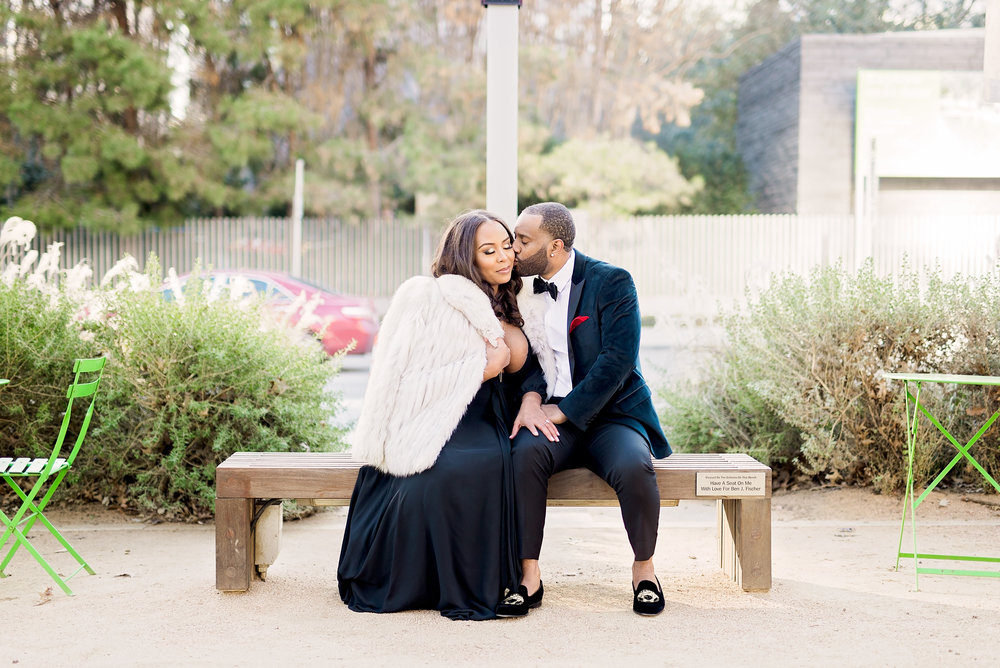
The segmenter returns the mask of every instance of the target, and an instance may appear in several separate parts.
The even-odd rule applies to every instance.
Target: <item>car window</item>
[[[290,302],[293,298],[291,294],[281,285],[272,281],[260,278],[251,278],[250,281],[258,293],[262,294],[270,301],[279,303]]]
[[[261,279],[251,278],[249,281],[257,292],[266,295],[264,296],[269,296],[275,292],[275,286]]]
[[[273,303],[284,304],[293,302],[297,295],[281,284],[261,276],[249,276],[238,273],[211,273],[202,275],[203,289],[207,295],[214,299],[219,298],[223,293],[227,293],[234,288],[241,292],[251,289],[262,297]],[[166,287],[161,290],[164,300],[171,301],[174,297],[172,288]],[[182,292],[186,290],[189,277],[185,276],[180,281]]]
[[[323,292],[335,295],[341,294],[337,291],[317,284],[308,280],[300,278],[296,278],[295,280],[302,284],[317,290],[323,291]]]

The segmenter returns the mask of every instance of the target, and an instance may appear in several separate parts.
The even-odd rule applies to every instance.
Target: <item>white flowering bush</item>
[[[730,314],[725,321],[727,344],[700,381],[662,390],[667,406],[662,418],[672,442],[681,450],[749,452],[781,471],[825,482],[872,485],[883,491],[898,490],[905,482],[905,438],[902,384],[880,378],[880,370],[956,374],[1000,375],[1000,287],[995,276],[943,280],[935,271],[907,271],[895,280],[877,276],[870,264],[853,275],[838,267],[817,268],[808,278],[792,275],[779,276],[744,312]],[[925,383],[921,397],[960,440],[970,438],[1000,403],[1000,392],[970,386]],[[922,417],[916,475],[918,483],[925,483],[955,455],[955,449]],[[976,447],[976,458],[996,477],[1000,472],[1000,437],[994,427]],[[978,474],[963,476],[964,462],[949,481],[978,480]]]
[[[329,359],[315,339],[265,316],[261,301],[253,294],[214,295],[195,277],[181,291],[174,270],[167,271],[175,299],[163,299],[159,263],[151,256],[142,274],[135,259],[127,256],[92,286],[92,273],[85,263],[60,271],[58,243],[40,256],[29,248],[36,231],[32,222],[13,217],[3,225],[0,243],[0,375],[12,380],[0,393],[0,440],[4,454],[40,456],[51,450],[74,358],[101,355],[108,357],[95,414],[72,484],[62,489],[59,499],[85,498],[180,519],[207,517],[213,511],[215,466],[235,451],[341,450],[343,433],[329,420],[338,410],[337,398],[325,389],[339,369],[339,358]]]
[[[53,263],[58,264],[58,245],[52,248],[39,259],[39,254],[29,247],[35,235],[35,226],[31,221],[11,217],[0,228],[0,376],[12,382],[0,390],[0,450],[4,455],[37,456],[49,454],[58,432],[59,420],[66,403],[66,393],[73,358],[94,356],[97,346],[80,335],[85,332],[78,319],[78,302],[65,296],[54,283]]]

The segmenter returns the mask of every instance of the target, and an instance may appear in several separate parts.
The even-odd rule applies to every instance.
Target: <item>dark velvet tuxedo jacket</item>
[[[654,457],[667,457],[671,451],[651,400],[651,392],[640,371],[638,359],[641,321],[636,289],[629,273],[625,270],[588,257],[577,251],[571,284],[567,320],[570,365],[572,373],[573,389],[558,405],[571,423],[582,429],[603,422],[625,424],[647,437]],[[526,378],[522,386],[523,392],[534,391],[549,399],[546,378],[554,380],[554,360],[545,334],[544,316],[548,294],[532,294],[532,281],[527,280],[518,301],[525,322],[524,331],[538,357],[539,367]]]

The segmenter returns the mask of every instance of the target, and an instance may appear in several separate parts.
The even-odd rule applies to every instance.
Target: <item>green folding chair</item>
[[[0,577],[7,577],[6,569],[19,547],[23,546],[68,595],[73,594],[66,582],[82,569],[91,574],[96,573],[43,514],[44,509],[75,460],[80,450],[94,411],[94,400],[107,358],[76,359],[73,367],[74,377],[67,393],[68,403],[57,439],[50,456],[41,458],[22,458],[0,457],[0,476],[14,491],[21,500],[21,505],[11,518],[0,509],[0,519],[4,526],[0,548],[6,547],[9,538],[13,538],[13,543],[0,565]],[[79,567],[68,577],[62,578],[26,537],[36,521],[40,521],[78,563]],[[73,414],[74,402],[83,399],[75,404],[79,410],[85,404],[86,410],[74,445],[67,457],[60,456]],[[27,492],[23,490],[19,479],[32,486]],[[81,376],[91,379],[81,383]]]

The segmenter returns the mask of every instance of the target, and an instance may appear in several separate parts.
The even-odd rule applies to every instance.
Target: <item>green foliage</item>
[[[789,7],[789,16],[799,27],[802,33],[830,33],[853,34],[889,31],[899,26],[890,19],[891,0],[800,0]]]
[[[212,2],[165,0],[150,3],[21,1],[0,4],[0,23],[6,30],[0,57],[0,218],[17,214],[43,221],[46,228],[83,226],[129,233],[153,225],[171,225],[193,216],[290,214],[295,160],[306,160],[305,215],[371,219],[390,213],[414,213],[425,221],[445,221],[459,210],[482,205],[485,193],[485,79],[482,6],[478,3],[399,0],[284,0]],[[982,25],[981,3],[967,1],[757,0],[737,20],[720,18],[721,5],[676,2],[667,7],[642,2],[582,3],[575,0],[525,3],[519,30],[521,123],[546,129],[543,152],[528,155],[523,168],[546,181],[537,184],[522,176],[521,201],[555,197],[594,202],[606,196],[603,183],[549,156],[552,143],[582,142],[564,155],[623,168],[595,172],[600,176],[632,175],[619,180],[604,208],[621,213],[733,213],[752,209],[734,139],[736,77],[804,32],[861,32]],[[664,181],[608,158],[599,136],[628,137],[638,125],[679,163],[683,179],[669,166]],[[632,149],[640,164],[666,165]]]
[[[273,207],[273,197],[264,184],[273,178],[281,182],[295,164],[288,150],[296,135],[317,123],[287,89],[278,91],[278,79],[290,84],[287,68],[294,70],[303,55],[300,32],[309,25],[308,6],[290,0],[261,3],[192,3],[187,0],[168,0],[143,8],[142,20],[123,3],[51,3],[28,0],[0,10],[0,23],[8,30],[9,48],[0,51],[0,187],[0,217],[17,214],[43,221],[47,227],[88,227],[129,233],[154,224],[176,224],[189,215],[243,213]],[[189,101],[184,110],[173,107],[175,56],[182,48],[190,65]],[[290,200],[291,188],[281,199]]]
[[[800,33],[832,33],[851,34],[881,32],[895,30],[943,29],[982,26],[984,19],[984,5],[971,0],[945,0],[931,4],[924,0],[797,0],[786,4],[787,17],[796,25]],[[773,0],[766,0],[760,4],[773,4]]]
[[[98,333],[98,343],[114,353],[102,391],[99,422],[93,432],[84,476],[98,484],[104,496],[135,501],[141,508],[161,510],[171,517],[207,516],[213,509],[215,467],[234,451],[320,451],[342,448],[341,431],[329,422],[337,406],[324,388],[339,367],[336,361],[327,361],[317,342],[291,329],[262,326],[266,319],[259,302],[209,301],[194,280],[186,287],[184,304],[164,301],[157,291],[125,295],[110,304],[111,315]]]
[[[215,467],[235,451],[323,451],[343,448],[343,430],[329,422],[338,410],[338,398],[325,389],[339,369],[339,358],[329,359],[314,336],[279,323],[258,298],[215,299],[193,278],[182,298],[165,301],[158,287],[162,282],[155,256],[147,262],[147,275],[135,274],[135,260],[127,256],[103,277],[104,289],[86,289],[89,269],[80,265],[64,272],[58,271],[58,244],[38,258],[28,249],[37,229],[32,222],[12,217],[0,232],[0,375],[12,381],[0,391],[0,450],[6,455],[35,457],[48,455],[56,438],[74,358],[108,356],[85,448],[58,500],[96,499],[122,507],[156,511],[170,518],[200,518],[213,512]]]
[[[66,405],[66,390],[72,380],[72,366],[75,358],[96,356],[97,348],[82,338],[80,326],[75,318],[76,306],[67,300],[48,296],[36,290],[27,289],[20,283],[10,286],[0,281],[0,377],[10,379],[11,383],[0,389],[0,453],[31,457],[46,456],[51,452]]]
[[[571,207],[590,207],[607,214],[632,215],[672,213],[689,204],[700,187],[700,179],[690,183],[681,175],[676,161],[650,143],[641,143],[631,138],[617,139],[602,137],[592,140],[572,139],[541,155],[526,154],[521,161],[522,175],[520,181],[533,185],[533,190],[524,198],[530,200],[553,200],[562,202]]]
[[[306,160],[305,215],[372,219],[391,213],[413,213],[424,221],[445,221],[460,210],[481,205],[485,194],[485,76],[481,4],[385,0],[192,2],[188,0],[164,0],[137,8],[125,3],[50,3],[43,0],[25,0],[0,9],[0,23],[8,27],[8,48],[0,51],[0,216],[18,213],[44,221],[46,227],[82,225],[128,232],[152,225],[175,224],[189,216],[288,214],[295,159]],[[716,25],[709,15],[686,8],[660,17],[632,3],[615,3],[603,13],[582,12],[573,0],[559,0],[524,9],[522,85],[525,114],[559,141],[607,132],[623,137],[634,122],[637,106],[646,119],[683,120],[702,95],[683,76],[695,53],[716,38]],[[679,189],[672,184],[665,197],[656,191],[663,182],[643,177],[627,190],[641,201],[609,203],[608,209],[641,212],[675,210]],[[563,25],[566,34],[554,44],[548,25]],[[664,38],[667,28],[683,32],[684,40]],[[575,185],[567,196],[583,197]]]
[[[903,397],[901,386],[878,377],[878,371],[1000,375],[1000,283],[993,276],[973,280],[959,275],[947,281],[934,272],[907,272],[895,282],[875,275],[870,264],[852,276],[839,267],[817,268],[808,279],[792,275],[779,276],[745,311],[725,317],[727,345],[701,381],[665,391],[668,407],[663,417],[671,439],[681,450],[748,451],[773,465],[791,467],[801,473],[834,482],[871,485],[883,490],[897,490],[905,481]],[[999,393],[965,386],[925,384],[921,399],[960,440],[970,438],[988,415],[1000,407]],[[915,473],[917,484],[926,484],[956,453],[926,419],[921,424],[921,445]],[[1000,472],[1000,431],[994,426],[976,446],[976,458],[996,477]],[[965,462],[956,467],[974,479]]]
[[[138,127],[138,109],[154,115],[166,110],[171,77],[155,54],[117,30],[104,18],[76,23],[34,8],[27,2],[23,10],[10,13],[10,26],[20,37],[13,62],[6,63],[8,82],[0,91],[0,109],[10,133],[3,144],[9,159],[22,164],[20,182],[5,180],[11,211],[42,217],[54,226],[93,225],[108,217],[125,229],[135,229],[141,206],[157,199],[152,183],[158,182],[156,166],[150,164],[148,150],[159,143],[152,135],[142,136]],[[34,166],[31,179],[24,172],[27,165]],[[71,217],[69,211],[80,211],[81,217]]]
[[[701,180],[704,184],[682,209],[681,213],[707,215],[750,213],[754,208],[753,197],[749,192],[747,174],[735,143],[736,95],[734,90],[716,90],[709,88],[712,92],[707,100],[693,112],[691,125],[683,128],[665,124],[659,134],[652,138],[662,150],[676,157],[678,165],[685,178]]]

